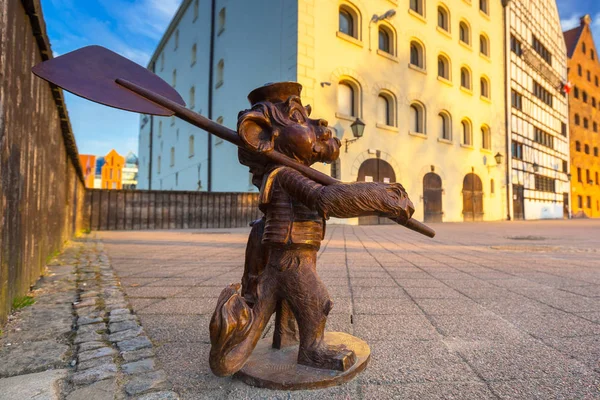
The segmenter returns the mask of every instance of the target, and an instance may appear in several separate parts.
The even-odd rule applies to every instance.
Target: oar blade
[[[147,99],[123,87],[114,81],[119,78],[125,79],[167,98],[185,107],[185,102],[176,90],[159,77],[147,69],[101,46],[88,46],[33,66],[32,73],[74,94],[95,102],[112,107],[129,111],[160,116],[172,116],[174,112]]]

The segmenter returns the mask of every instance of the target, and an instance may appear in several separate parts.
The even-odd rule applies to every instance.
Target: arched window
[[[175,151],[174,147],[171,147],[170,152],[170,166],[174,166],[175,164]]]
[[[575,144],[575,148],[577,152],[581,152],[581,143],[578,141],[576,141]]]
[[[482,144],[482,148],[487,150],[491,150],[492,146],[491,141],[491,133],[489,127],[485,126],[481,126]]]
[[[421,103],[417,102],[413,102],[410,106],[410,126],[411,132],[425,134],[425,108]]]
[[[598,131],[598,123],[594,121],[593,124],[593,131],[597,133]]]
[[[359,18],[357,12],[347,5],[342,5],[339,9],[339,32],[353,37],[359,40]]]
[[[438,27],[442,29],[447,32],[450,32],[450,21],[449,14],[448,10],[444,7],[440,5],[439,7],[438,5]]]
[[[588,99],[588,95],[586,91],[583,91],[582,94],[582,99],[584,103],[587,103]]]
[[[415,12],[421,15],[424,15],[424,9],[423,4],[424,0],[410,0],[410,9]]]
[[[191,110],[192,109],[195,107],[195,86],[192,86],[189,91],[189,102],[188,106]]]
[[[599,151],[598,147],[594,147],[594,156],[597,157],[599,156]]]
[[[480,53],[488,57],[490,56],[490,50],[489,41],[488,39],[484,34],[480,35]]]
[[[383,92],[378,95],[377,104],[377,122],[380,124],[390,126],[396,126],[395,115],[395,98],[391,93]]]
[[[179,45],[179,30],[176,30],[174,40],[174,49],[177,50]]]
[[[494,179],[491,179],[490,182],[490,194],[495,194],[495,184]]]
[[[379,28],[379,50],[380,50],[389,54],[394,55],[394,42],[393,37],[394,37],[393,33],[389,27],[381,25]]]
[[[217,69],[217,75],[216,86],[218,87],[222,85],[224,80],[224,60],[222,59],[218,62]]]
[[[588,129],[589,127],[589,121],[588,119],[584,117],[583,121],[583,125],[585,129]]]
[[[479,5],[480,11],[481,11],[486,14],[489,15],[489,0],[479,0]]]
[[[471,75],[469,70],[465,67],[461,67],[461,87],[470,90],[472,89],[471,80]]]
[[[575,114],[574,119],[576,125],[580,125],[580,118],[579,114]]]
[[[413,40],[410,44],[410,64],[419,68],[425,69],[424,59],[424,49],[422,45],[418,42]]]
[[[480,82],[480,86],[481,96],[487,99],[491,98],[490,97],[490,84],[487,78],[485,77],[481,77]]]
[[[578,69],[578,75],[581,76],[582,76],[582,67],[579,63],[577,67]]]
[[[585,41],[583,44],[582,42],[582,51],[585,55],[587,50],[586,44]]]
[[[574,87],[574,97],[577,99],[579,99],[579,89],[576,87]]]
[[[193,157],[194,155],[194,135],[190,135],[189,138],[189,144],[188,142],[189,150],[189,157]]]
[[[157,163],[157,173],[160,174],[161,172],[161,156],[158,156]]]
[[[591,49],[590,52],[591,60],[595,60],[595,53],[593,49]]]
[[[467,23],[463,21],[461,21],[459,25],[459,40],[464,43],[470,46],[471,43],[470,38],[470,29]]]
[[[438,57],[438,76],[447,80],[450,80],[450,63],[448,58],[444,55],[440,54]]]
[[[443,111],[438,114],[438,120],[439,138],[441,139],[450,141],[452,139],[451,126],[451,118],[449,112]]]
[[[586,154],[590,154],[590,148],[588,144],[585,144],[584,147],[584,153]]]
[[[342,80],[338,85],[338,113],[345,116],[357,117],[359,113],[358,103],[357,99],[359,98],[359,87],[356,83],[349,80]]]
[[[462,135],[463,145],[468,146],[472,146],[472,133],[471,124],[469,120],[465,119],[461,121],[462,131]]]
[[[592,96],[592,106],[595,108],[597,105],[596,98]]]
[[[175,89],[176,86],[177,80],[177,71],[175,68],[172,73],[172,85]]]

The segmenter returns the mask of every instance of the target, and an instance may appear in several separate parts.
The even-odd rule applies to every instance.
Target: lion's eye
[[[295,112],[294,110],[290,116],[290,119],[295,122],[300,123],[304,122],[304,117],[300,111],[296,110]]]

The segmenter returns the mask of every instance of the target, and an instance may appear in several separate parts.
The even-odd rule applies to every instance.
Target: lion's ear
[[[270,120],[266,117],[265,113],[260,110],[252,110],[242,115],[241,115],[238,121],[238,134],[245,144],[252,149],[262,152],[267,152],[273,150],[274,146],[274,141],[277,134],[273,129]]]

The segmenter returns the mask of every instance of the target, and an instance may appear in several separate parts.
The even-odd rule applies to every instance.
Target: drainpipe
[[[505,33],[504,34],[504,56],[505,64],[504,71],[506,111],[505,116],[506,148],[506,182],[507,204],[507,220],[511,220],[512,216],[511,208],[512,200],[512,176],[511,171],[512,149],[511,145],[512,141],[512,133],[510,128],[512,103],[511,98],[511,84],[508,72],[510,67],[510,57],[511,57],[509,48],[510,44],[510,27],[508,24],[508,14],[510,10],[510,4],[511,0],[503,0],[502,4],[504,8],[503,19]]]
[[[214,71],[214,56],[215,44],[216,0],[211,0],[211,19],[210,42],[209,68],[208,97],[208,117],[211,121],[213,118],[213,101]],[[212,192],[212,134],[208,133],[207,143],[208,149],[207,182],[207,191]]]

